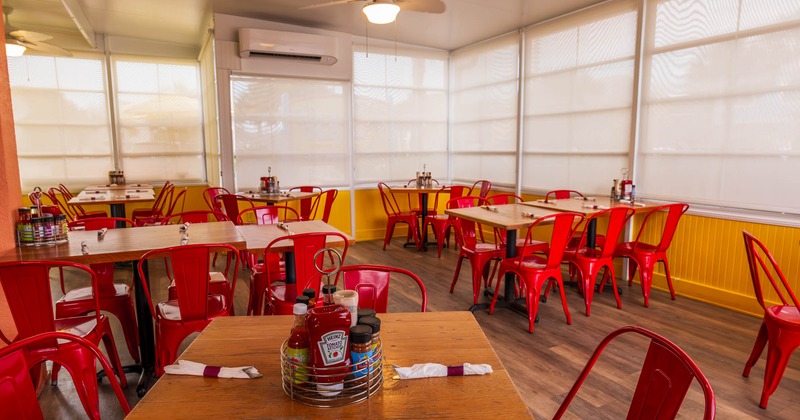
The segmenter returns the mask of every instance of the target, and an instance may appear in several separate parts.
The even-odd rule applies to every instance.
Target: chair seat
[[[270,295],[271,297],[269,303],[271,314],[276,315],[288,315],[292,314],[293,305],[294,305],[297,294],[295,285],[277,284],[270,285]],[[287,300],[287,291],[293,291],[294,296],[290,296],[290,300]]]
[[[63,302],[71,302],[87,300],[92,298],[92,287],[84,287],[82,288],[77,288],[69,291],[61,298],[57,302],[57,304]],[[127,296],[130,292],[130,286],[123,283],[115,283],[113,284],[115,291],[114,297]]]
[[[86,316],[82,316],[67,318],[63,318],[54,320],[54,326],[56,331],[66,332],[72,334],[82,337],[84,337],[95,332],[97,325],[97,321],[94,315],[88,315]],[[105,318],[106,319],[104,315],[101,315],[101,320]]]
[[[529,256],[524,258],[521,262],[521,266],[523,269],[538,270],[542,270],[546,268],[547,260],[544,258],[537,256]]]
[[[156,311],[158,315],[159,319],[176,322],[182,321],[178,303],[178,300],[167,300],[169,301],[159,303],[156,307]],[[226,314],[225,313],[226,302],[224,295],[210,294],[208,297],[208,318]]]
[[[770,317],[779,322],[792,325],[796,328],[800,328],[800,309],[794,306],[784,305],[776,305],[768,308],[767,311]]]
[[[473,252],[485,252],[500,251],[504,251],[503,249],[496,245],[492,243],[476,243]]]

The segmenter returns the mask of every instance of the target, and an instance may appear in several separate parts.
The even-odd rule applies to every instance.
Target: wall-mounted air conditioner
[[[334,65],[338,60],[338,39],[331,37],[311,34],[247,28],[239,28],[239,43],[240,57],[244,58],[253,57],[261,57],[275,59],[291,60],[328,65]]]

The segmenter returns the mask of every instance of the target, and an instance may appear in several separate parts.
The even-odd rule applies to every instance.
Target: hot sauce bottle
[[[317,389],[322,396],[330,397],[338,395],[343,390],[343,381],[348,373],[349,355],[349,335],[351,320],[350,312],[341,305],[330,305],[310,309],[306,318],[306,327],[309,337],[309,372],[314,378],[317,383]]]
[[[290,337],[287,343],[287,356],[293,362],[292,369],[292,376],[294,383],[300,384],[308,380],[307,367],[309,360],[309,345],[308,334],[305,324],[307,309],[307,303],[296,303],[293,308],[294,322]]]

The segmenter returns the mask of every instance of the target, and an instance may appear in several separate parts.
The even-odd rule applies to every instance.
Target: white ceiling
[[[320,28],[361,36],[365,35],[366,25],[361,9],[365,1],[319,8],[299,10],[304,6],[328,2],[332,0],[70,0],[80,6],[94,31],[98,34],[168,42],[177,44],[200,46],[206,16],[212,12]],[[451,50],[603,1],[599,0],[444,0],[447,10],[441,15],[401,10],[396,27],[398,42]],[[56,36],[51,42],[58,45],[58,34],[77,35],[78,29],[62,5],[62,0],[4,0],[3,4],[14,8],[9,21],[17,28],[49,33]],[[369,24],[369,37],[393,40],[395,35],[395,24],[379,25]]]

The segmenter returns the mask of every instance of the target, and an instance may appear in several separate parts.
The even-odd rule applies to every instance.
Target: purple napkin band
[[[221,370],[221,366],[206,366],[203,371],[203,376],[206,377],[218,377]]]
[[[461,366],[448,366],[447,369],[447,376],[463,376],[464,374],[464,369],[463,365],[459,365]]]

